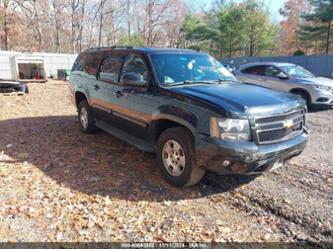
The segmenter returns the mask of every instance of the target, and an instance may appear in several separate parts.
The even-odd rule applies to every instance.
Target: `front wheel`
[[[311,107],[311,101],[309,95],[304,92],[300,91],[297,91],[293,92],[293,93],[299,96],[304,100],[305,100],[307,107],[309,110]]]
[[[162,174],[167,181],[173,185],[178,187],[189,186],[193,185],[200,181],[206,171],[202,168],[197,167],[195,158],[194,145],[194,140],[192,135],[187,129],[180,127],[168,129],[161,134],[158,140],[157,161]]]
[[[78,115],[80,127],[80,130],[84,133],[94,133],[98,131],[98,129],[95,125],[95,121],[89,105],[87,101],[85,100],[84,100],[80,102],[78,108]]]

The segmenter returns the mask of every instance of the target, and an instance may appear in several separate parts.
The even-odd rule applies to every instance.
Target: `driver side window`
[[[287,77],[281,70],[277,68],[272,66],[268,66],[267,68],[266,66],[265,72],[265,76],[270,77],[280,78],[284,78]]]
[[[131,54],[127,56],[124,63],[121,74],[121,82],[124,75],[131,73],[134,73],[140,76],[142,81],[144,81],[148,82],[149,80],[149,74],[148,69],[143,59],[140,55],[132,54]]]

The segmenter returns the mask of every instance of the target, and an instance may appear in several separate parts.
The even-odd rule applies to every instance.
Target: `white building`
[[[73,54],[65,54],[43,53],[26,53],[10,51],[0,51],[0,79],[23,80],[45,80],[50,77],[56,78],[58,69],[63,69],[67,70],[72,68],[74,62],[77,56]]]

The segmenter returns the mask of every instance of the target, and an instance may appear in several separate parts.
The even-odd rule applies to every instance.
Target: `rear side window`
[[[252,66],[254,67],[249,67],[241,70],[241,72],[249,74],[258,75],[265,75],[265,72],[266,66]]]
[[[85,58],[87,56],[84,54],[82,54],[78,56],[73,66],[72,71],[72,72],[75,71],[83,71]]]
[[[84,67],[83,71],[88,74],[92,75],[96,75],[97,74],[100,63],[103,57],[102,55],[104,55],[101,53],[88,53],[90,54],[86,54],[84,58]]]
[[[104,58],[100,68],[99,77],[102,81],[103,80],[115,83],[118,82],[119,76],[119,74],[123,60],[124,56],[119,54],[115,54],[107,53]]]

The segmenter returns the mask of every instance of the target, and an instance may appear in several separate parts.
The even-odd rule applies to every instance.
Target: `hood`
[[[333,80],[331,79],[326,78],[322,77],[313,77],[309,78],[299,78],[296,80],[303,83],[312,84],[328,86],[333,88]]]
[[[179,93],[185,94],[210,103],[223,109],[230,116],[242,117],[246,116],[246,117],[255,115],[258,116],[275,115],[288,112],[299,107],[304,107],[305,103],[303,100],[293,94],[280,91],[271,90],[266,88],[242,83],[236,83],[232,82],[232,83],[204,85],[205,84],[200,84],[170,88],[170,90]]]

